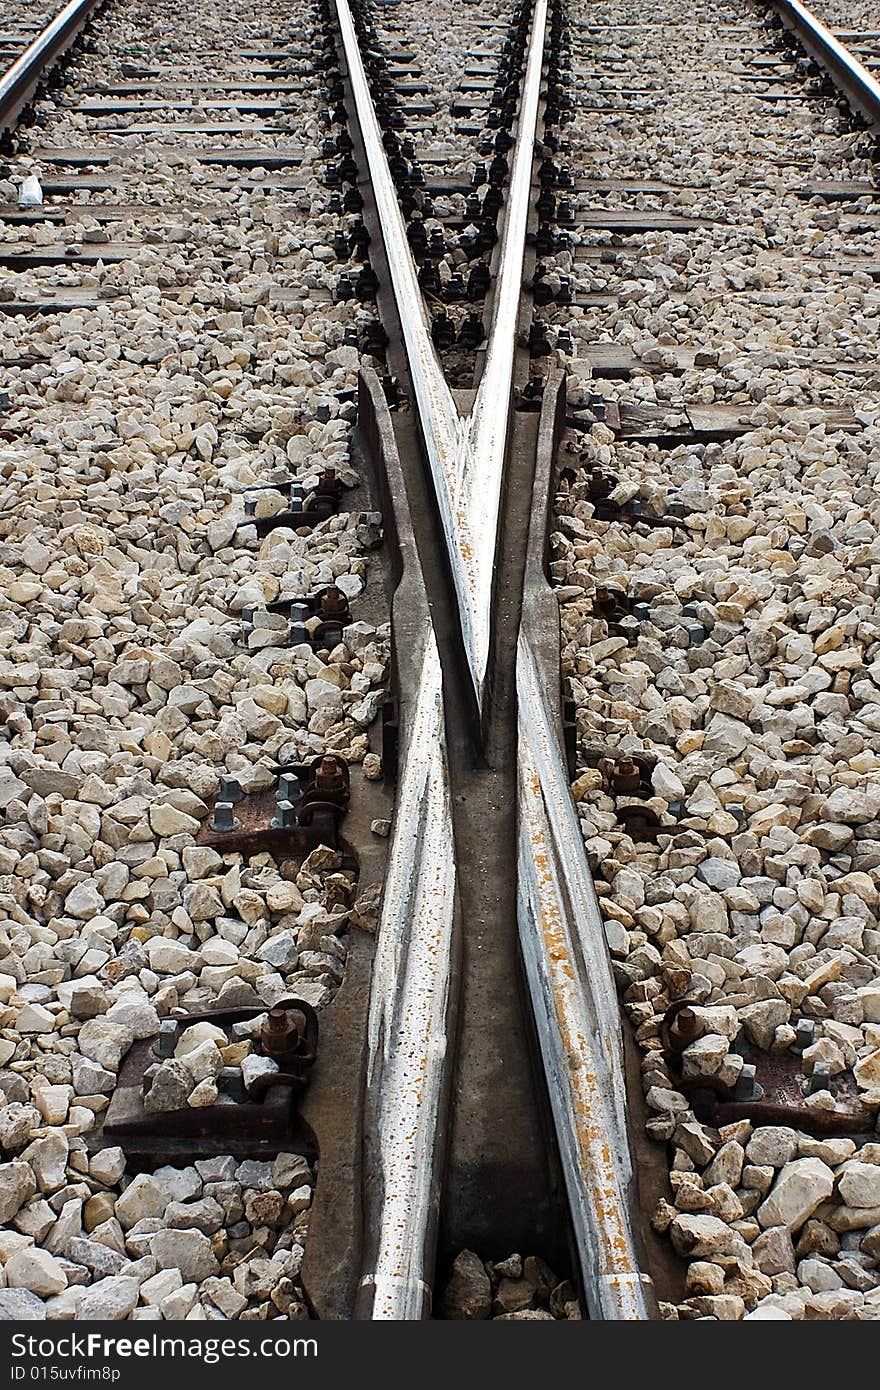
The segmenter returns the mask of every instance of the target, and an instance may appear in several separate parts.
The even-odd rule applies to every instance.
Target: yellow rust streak
[[[579,987],[569,936],[552,871],[553,856],[544,827],[542,787],[531,759],[526,759],[529,770],[524,780],[528,794],[525,808],[535,873],[540,925],[549,972],[557,1024],[568,1068],[568,1081],[582,1176],[593,1205],[605,1247],[601,1255],[602,1272],[613,1276],[638,1275],[638,1267],[634,1264],[610,1148],[605,1134],[604,1109],[600,1080],[587,1064],[592,1044],[577,1028],[571,992]]]

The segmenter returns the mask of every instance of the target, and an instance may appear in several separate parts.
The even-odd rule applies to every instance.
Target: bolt
[[[211,828],[215,831],[229,831],[233,829],[235,824],[234,817],[234,808],[231,802],[220,802],[215,803]]]
[[[616,482],[606,475],[599,469],[594,469],[589,478],[588,489],[590,500],[597,500],[607,498],[610,494]]]
[[[743,1101],[757,1101],[763,1094],[763,1090],[756,1081],[756,1067],[752,1064],[746,1062],[743,1066],[736,1084],[734,1095],[736,1100]]]
[[[348,604],[347,597],[337,585],[329,585],[321,592],[319,610],[322,617],[327,618],[342,616],[348,612]]]
[[[326,796],[343,793],[347,787],[344,772],[344,766],[339,759],[332,756],[323,757],[315,770],[314,779],[315,789],[319,791]]]
[[[702,1031],[698,1017],[691,1008],[686,1006],[680,1009],[676,1014],[670,1028],[670,1037],[675,1043],[683,1048],[696,1039]]]
[[[297,1011],[276,1006],[269,1010],[261,1030],[260,1043],[262,1050],[266,1055],[277,1059],[282,1058],[296,1048],[300,1038],[300,1034],[296,1019],[303,1016]]]
[[[641,774],[639,768],[628,755],[618,759],[615,763],[611,779],[614,792],[619,795],[635,795],[638,791],[641,781]]]
[[[817,1060],[807,1083],[807,1094],[811,1095],[821,1090],[830,1089],[830,1066],[828,1062],[823,1060]]]
[[[154,1046],[154,1052],[162,1059],[170,1058],[174,1055],[179,1033],[179,1023],[172,1019],[167,1019],[160,1022],[158,1037]]]
[[[302,798],[302,785],[298,775],[291,773],[284,773],[279,776],[276,798],[279,803],[284,802],[294,803]]]
[[[241,1069],[236,1067],[223,1067],[217,1077],[217,1087],[219,1093],[238,1103],[246,1102],[246,1098]]]
[[[237,778],[221,775],[220,780],[220,791],[218,801],[234,804],[243,799],[244,793]]]
[[[274,828],[283,828],[288,829],[295,828],[297,823],[295,813],[295,808],[291,802],[278,799],[277,804],[277,813],[270,824]]]
[[[154,1063],[147,1067],[143,1075],[141,1085],[141,1093],[143,1097],[146,1097],[150,1090],[156,1075],[159,1069],[159,1063]]]

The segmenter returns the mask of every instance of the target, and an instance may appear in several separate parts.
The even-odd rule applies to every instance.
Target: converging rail
[[[518,919],[522,951],[589,1311],[596,1318],[638,1319],[652,1316],[649,1283],[640,1272],[630,1211],[632,1171],[627,1138],[619,1016],[602,927],[567,780],[558,731],[547,701],[559,682],[558,610],[553,597],[539,616],[556,636],[550,663],[539,661],[531,645],[537,614],[524,615],[515,680],[519,704]],[[415,709],[403,722],[402,764],[370,1015],[367,1139],[368,1238],[372,1253],[361,1284],[371,1295],[370,1317],[415,1318],[426,1313],[435,1183],[441,1182],[435,1148],[444,1129],[445,1072],[454,1064],[450,972],[455,881],[441,694],[444,679],[431,632],[426,639]],[[437,359],[347,0],[336,0],[340,31],[405,346],[418,420],[455,591],[460,638],[483,730],[491,718],[491,636],[495,614],[499,528],[503,521],[505,468],[512,447],[514,370],[547,22],[546,0],[534,7],[504,222],[486,363],[470,413],[461,415]],[[545,499],[530,527],[531,586],[541,586],[556,434],[543,412],[541,438],[546,463],[534,485]],[[557,379],[554,394],[564,399],[564,382]],[[524,535],[519,580],[527,562]]]
[[[372,244],[369,266],[389,377],[384,382],[361,358],[353,458],[365,455],[385,539],[386,590],[391,592],[392,686],[400,707],[383,727],[383,771],[396,796],[380,899],[382,849],[372,845],[370,915],[348,965],[349,999],[321,1034],[348,1043],[345,1079],[324,1081],[344,1115],[335,1132],[313,1125],[320,1177],[301,1283],[312,1315],[413,1321],[433,1316],[435,1273],[451,1253],[525,1250],[524,1232],[555,1269],[575,1261],[587,1314],[595,1320],[651,1320],[661,1315],[642,1240],[618,991],[602,915],[575,800],[564,736],[560,612],[548,565],[564,431],[578,423],[566,411],[566,371],[558,367],[529,382],[532,262],[547,244],[565,248],[578,242],[552,227],[556,205],[558,227],[621,227],[628,236],[642,207],[560,212],[550,189],[572,185],[540,182],[561,144],[547,136],[553,25],[561,23],[558,0],[527,0],[518,10],[515,66],[520,92],[509,148],[505,190],[486,303],[486,343],[470,391],[453,386],[442,364],[395,176],[394,132],[384,127],[359,0],[320,0],[325,48],[338,55],[334,114],[364,203],[357,244]],[[875,133],[880,127],[880,81],[798,0],[761,0],[762,20],[785,26]],[[0,78],[0,138],[7,148],[25,109],[104,0],[69,0]],[[84,247],[10,241],[1,263],[15,268],[120,262],[135,247],[92,228]],[[227,158],[232,168],[214,188],[238,194],[241,168],[289,168],[279,182],[306,188],[303,147],[199,148],[208,169]],[[53,151],[60,168],[105,167],[121,146]],[[710,219],[648,210],[638,226],[701,232]],[[89,299],[4,299],[19,312],[62,312],[74,302],[99,302],[84,283]],[[161,125],[165,150],[187,131],[193,94],[186,87],[173,109],[186,119]],[[608,376],[634,353],[619,342],[592,341],[583,350],[604,350]],[[593,396],[591,420],[622,419],[628,402]],[[9,218],[63,219],[72,209],[8,207]],[[648,185],[641,179],[607,178],[626,192],[648,187],[650,199],[676,190],[662,181]],[[100,173],[67,175],[66,188],[105,187]],[[628,513],[655,526],[684,516],[683,502],[672,502],[667,517]],[[322,1268],[318,1240],[332,1225],[337,1243]],[[392,415],[388,405],[399,380],[406,406]],[[254,288],[255,295],[286,294],[288,283]],[[102,207],[109,222],[118,222],[122,200]],[[246,50],[261,65],[284,54]],[[680,345],[679,361],[693,362],[699,350]],[[384,819],[371,822],[376,840],[390,831]],[[573,330],[556,340],[573,357]],[[251,509],[238,522],[270,520]],[[294,504],[278,516],[297,524]],[[612,300],[593,293],[590,309]],[[85,113],[108,115],[92,100]],[[605,190],[605,168],[591,186]]]
[[[103,4],[105,0],[70,0],[0,78],[0,138],[14,129],[23,109],[32,98],[51,67],[67,50],[76,39],[89,19]]]

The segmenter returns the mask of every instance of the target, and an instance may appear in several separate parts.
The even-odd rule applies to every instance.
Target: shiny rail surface
[[[471,658],[471,668],[481,712],[484,705],[494,588],[493,579],[510,415],[516,335],[521,298],[526,230],[530,207],[533,164],[547,18],[547,0],[536,0],[532,23],[502,239],[486,363],[467,425],[466,443],[459,460],[461,491],[471,534],[479,539],[474,562],[474,608],[479,644]]]
[[[872,126],[880,125],[880,84],[848,48],[798,0],[771,0],[772,7],[788,30],[797,36],[807,53],[824,68],[855,110],[859,112]]]
[[[518,923],[589,1313],[594,1318],[639,1320],[652,1316],[637,1258],[629,1205],[632,1171],[627,1134],[619,1012],[604,934],[542,674],[533,659],[527,635],[520,634],[516,677],[519,703]],[[425,1268],[436,1166],[432,1145],[438,1130],[446,1051],[455,874],[451,833],[444,833],[450,806],[442,711],[443,675],[432,636],[425,649],[417,708],[406,742],[381,920],[370,1019],[366,1139],[368,1206],[379,1234],[362,1283],[370,1295],[373,1319],[420,1318],[429,1306],[429,1271]],[[535,0],[485,368],[470,417],[461,418],[436,355],[347,0],[334,0],[399,315],[423,441],[456,594],[462,642],[481,716],[486,699],[496,551],[513,412],[513,380],[547,19],[547,0]],[[558,634],[556,599],[550,605]]]
[[[0,77],[0,138],[14,129],[23,109],[32,98],[50,68],[75,40],[92,14],[100,8],[105,0],[69,0],[10,67]]]
[[[527,636],[520,632],[517,667],[519,811],[518,918],[521,945],[563,1169],[588,1310],[594,1320],[646,1320],[652,1316],[645,1294],[648,1281],[639,1269],[629,1199],[633,1176],[627,1131],[618,1008],[607,956],[604,934],[558,740],[548,718],[543,685]]]
[[[403,332],[420,420],[457,595],[462,638],[480,712],[484,707],[490,646],[495,548],[502,487],[513,361],[546,24],[547,0],[537,0],[534,12],[500,259],[499,274],[486,368],[471,415],[464,419],[459,414],[432,341],[414,263],[369,90],[348,0],[336,0],[336,8]]]
[[[419,1319],[424,1315],[429,1281],[425,1266],[435,1174],[437,1125],[446,1058],[447,1019],[456,871],[454,853],[439,654],[431,631],[423,654],[419,691],[397,793],[398,799],[379,929],[368,1025],[369,1053],[365,1123],[368,1184],[374,1188],[378,1219],[369,1236],[377,1252],[361,1285],[371,1291],[373,1320]]]
[[[658,1315],[652,1282],[641,1270],[635,1230],[636,1192],[628,1135],[624,1063],[619,1009],[602,920],[572,795],[563,744],[559,677],[561,650],[558,603],[547,576],[546,563],[565,406],[565,375],[557,369],[546,380],[540,420],[526,550],[523,602],[516,652],[518,809],[517,923],[522,954],[553,1118],[588,1312],[593,1320],[648,1320]]]

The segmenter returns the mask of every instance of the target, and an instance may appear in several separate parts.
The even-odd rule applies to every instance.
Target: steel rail
[[[466,431],[435,350],[414,263],[367,79],[348,0],[334,0],[358,119],[365,148],[373,196],[379,217],[428,461],[447,544],[458,603],[463,642],[472,672],[479,668],[478,653],[488,648],[489,635],[476,601],[476,558],[479,548],[462,495],[461,470]]]
[[[369,1054],[365,1122],[367,1165],[378,1227],[368,1234],[376,1255],[361,1282],[371,1293],[373,1320],[421,1319],[429,1303],[430,1281],[426,1265],[436,1178],[436,1142],[445,1064],[456,873],[445,740],[441,667],[435,637],[431,630],[424,651],[417,702],[407,740],[377,942],[368,1025]]]
[[[518,712],[517,922],[589,1310],[594,1319],[637,1320],[650,1318],[649,1280],[640,1272],[629,1207],[633,1174],[627,1134],[619,1009],[600,915],[542,675],[524,621],[517,644],[516,681]],[[399,788],[370,1007],[366,1137],[370,1213],[379,1224],[363,1284],[374,1320],[424,1317],[430,1301],[426,1262],[437,1174],[436,1150],[444,1078],[456,884],[448,770],[444,750],[442,671],[432,631],[424,649],[422,675]],[[486,686],[498,528],[513,407],[513,373],[546,28],[547,0],[535,3],[486,367],[470,419],[460,418],[434,348],[347,0],[334,0],[405,344],[417,409],[454,583],[465,653],[480,709]],[[528,551],[533,584],[545,532],[535,519],[529,526]]]
[[[499,265],[499,278],[485,371],[470,417],[461,418],[434,348],[415,267],[359,49],[348,0],[334,0],[392,278],[426,450],[445,536],[456,593],[464,648],[480,714],[484,709],[491,637],[493,583],[526,228],[546,26],[547,0],[536,0]]]
[[[22,110],[32,98],[50,67],[74,41],[94,11],[103,4],[105,0],[70,0],[0,77],[0,137],[14,129]]]
[[[477,605],[488,617],[492,608],[494,562],[510,416],[518,319],[520,310],[526,234],[531,204],[531,190],[547,17],[547,0],[536,0],[533,16],[511,176],[505,203],[506,208],[486,362],[468,423],[468,448],[463,464],[463,488],[473,533],[482,538],[476,561]],[[476,674],[481,691],[486,677],[487,649],[479,653],[481,664]]]
[[[629,1208],[629,1191],[633,1176],[623,1101],[625,1095],[616,994],[610,971],[603,928],[557,737],[549,722],[542,683],[529,642],[521,630],[517,655],[518,737],[518,922],[522,951],[567,1190],[588,1311],[595,1320],[647,1320],[652,1317],[646,1294],[650,1282],[640,1271]]]
[[[798,0],[769,0],[786,28],[798,37],[807,53],[825,69],[852,106],[872,124],[880,123],[880,84],[852,52],[818,19]]]

